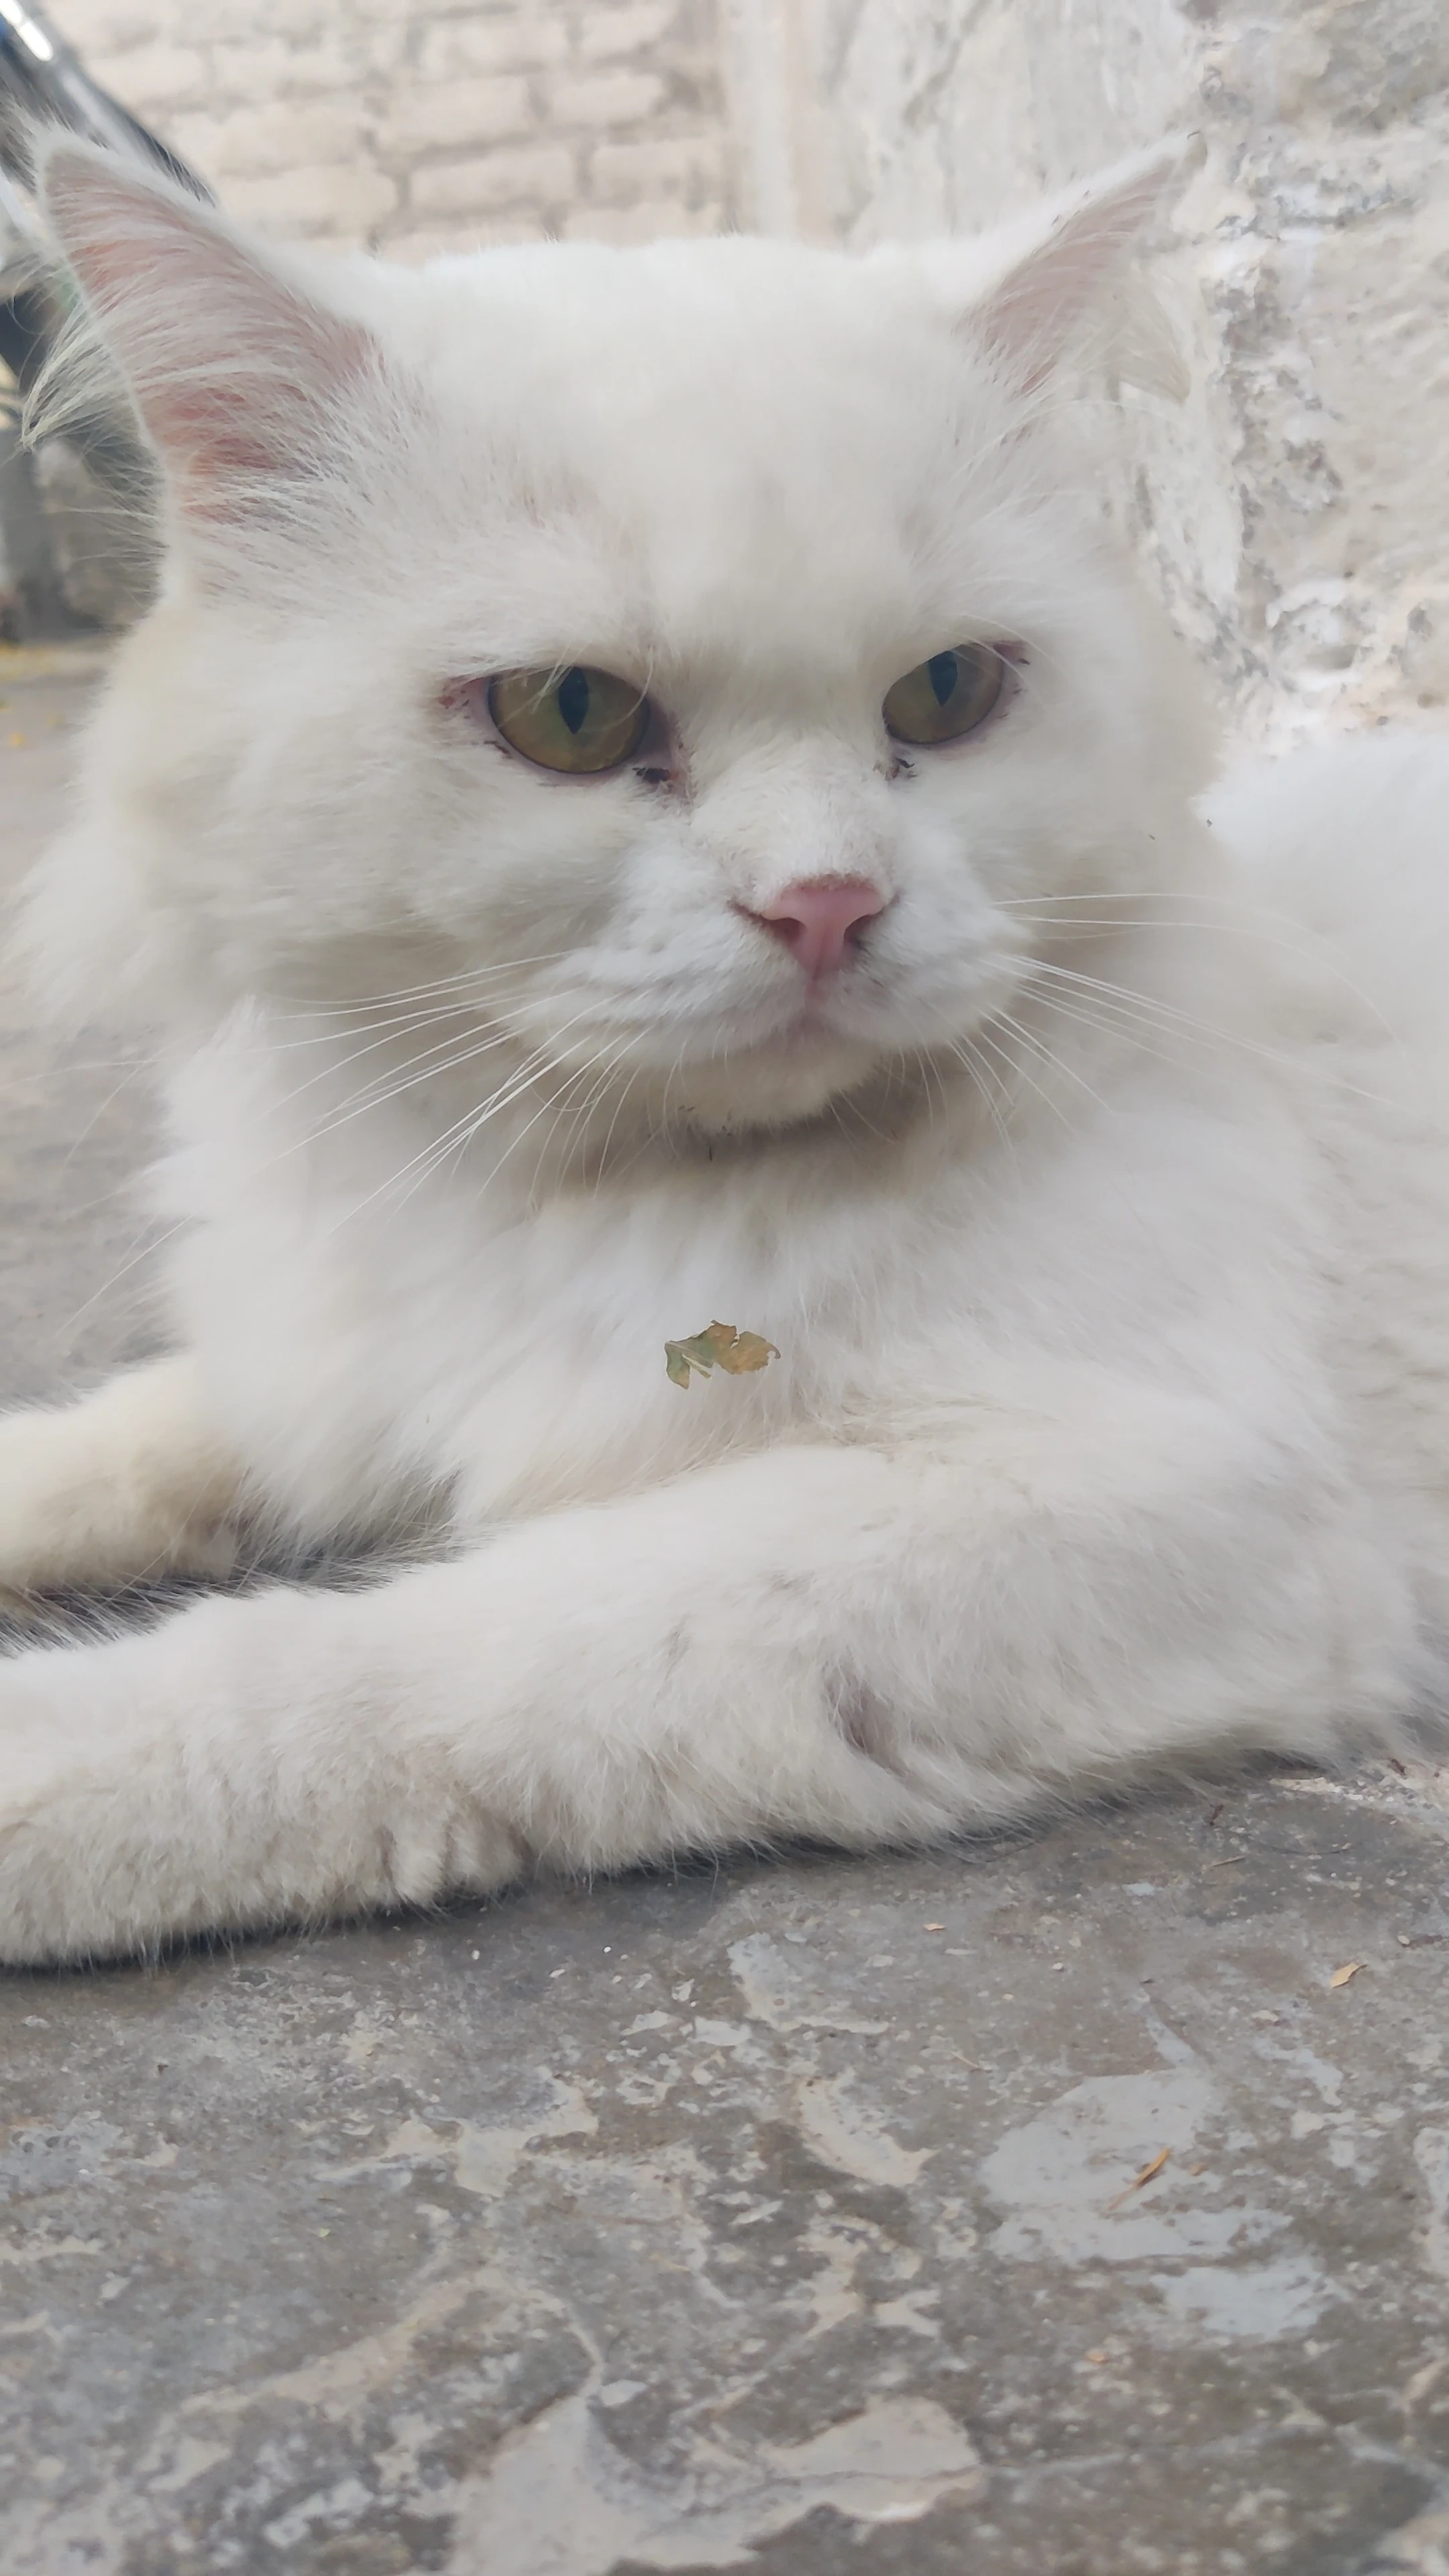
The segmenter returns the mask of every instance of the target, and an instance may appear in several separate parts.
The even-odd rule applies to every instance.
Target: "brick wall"
[[[449,6],[445,0],[90,0],[51,0],[51,14],[94,76],[181,152],[235,212],[265,230],[412,257],[545,232],[616,240],[719,229],[734,216],[716,0],[502,0],[498,6]]]

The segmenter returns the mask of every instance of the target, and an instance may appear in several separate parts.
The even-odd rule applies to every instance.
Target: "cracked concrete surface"
[[[1436,1775],[1373,1769],[1347,1781],[1295,1775],[1162,1798],[922,1859],[746,1861],[316,1935],[189,1952],[160,1967],[6,1981],[0,2114],[0,2561],[9,2576],[185,2576],[202,2568],[268,2576],[612,2576],[748,2567],[765,2576],[1117,2576],[1277,2569],[1290,2576],[1449,2570],[1449,1808]],[[0,1155],[6,1217],[0,1311],[7,1393],[73,1384],[146,1343],[137,1241],[122,1185],[145,1146],[144,1083],[103,1032],[57,1058],[7,992]],[[0,849],[10,878],[53,815],[81,682],[22,664],[0,688]]]

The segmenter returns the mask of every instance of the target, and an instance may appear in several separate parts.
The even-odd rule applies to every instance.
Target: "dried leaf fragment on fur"
[[[758,1372],[780,1353],[761,1335],[715,1320],[697,1335],[665,1343],[666,1372],[671,1382],[687,1391],[693,1371],[708,1376],[716,1366],[733,1375]]]
[[[1329,1979],[1329,1989],[1337,1989],[1344,1986],[1361,1971],[1363,1963],[1354,1961],[1345,1964],[1334,1970]]]

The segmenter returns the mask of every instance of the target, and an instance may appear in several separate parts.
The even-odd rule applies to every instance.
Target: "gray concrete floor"
[[[1372,1769],[1345,1783],[1298,1776],[1169,1797],[926,1858],[742,1863],[179,1957],[159,1968],[12,1978],[5,1985],[0,2151],[0,2564],[9,2576],[188,2576],[196,2569],[310,2576],[642,2576],[642,2570],[756,2568],[765,2576],[1104,2576],[1449,2571],[1449,1817],[1436,1773]],[[148,1341],[127,1175],[146,1148],[145,1080],[104,1032],[59,1054],[7,993],[0,1120],[0,1387],[17,1394],[81,1382]],[[55,815],[84,681],[16,664],[0,686],[0,845],[10,880]]]

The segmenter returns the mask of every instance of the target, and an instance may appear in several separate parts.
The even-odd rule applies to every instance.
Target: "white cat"
[[[1191,678],[1111,555],[1055,423],[1060,369],[1113,305],[1122,252],[1173,182],[1176,155],[1150,156],[995,242],[854,258],[755,241],[496,250],[411,273],[283,258],[105,157],[62,144],[47,167],[51,217],[165,469],[170,545],[161,601],[123,649],[90,741],[79,819],[34,886],[30,946],[57,1005],[131,1010],[164,1030],[175,1154],[163,1173],[176,1356],[0,1429],[0,1578],[15,1591],[110,1585],[323,1544],[405,1539],[411,1560],[368,1585],[203,1598],[146,1632],[0,1662],[0,1954],[20,1962],[122,1953],[207,1926],[276,1924],[739,1842],[906,1843],[1255,1746],[1323,1755],[1438,1709],[1449,1595],[1449,745],[1352,742],[1225,798],[1214,835],[1191,815],[1212,756]],[[719,1318],[776,1346],[766,1367],[672,1381],[663,1349]]]

